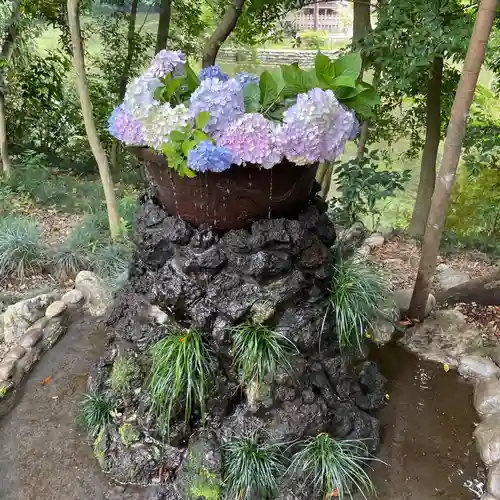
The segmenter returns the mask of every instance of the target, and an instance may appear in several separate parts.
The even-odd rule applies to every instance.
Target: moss
[[[106,447],[105,428],[101,427],[100,431],[98,433],[93,446],[94,455],[102,469],[104,469],[105,462],[104,464]]]
[[[201,497],[207,500],[218,500],[221,498],[220,491],[220,479],[218,475],[209,471],[209,470],[201,465],[199,460],[195,457],[193,453],[189,453],[188,458],[188,489],[189,499],[196,500]]]
[[[114,391],[119,393],[124,392],[130,389],[132,384],[136,367],[134,361],[128,357],[120,357],[114,361],[110,379],[111,387]]]
[[[130,445],[139,440],[139,430],[133,425],[129,423],[125,423],[119,427],[119,431],[120,437],[123,444],[127,449]]]

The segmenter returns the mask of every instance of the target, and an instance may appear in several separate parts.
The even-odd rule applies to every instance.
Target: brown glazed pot
[[[255,221],[262,219],[283,217],[290,218],[296,217],[309,199],[314,183],[317,165],[298,166],[286,160],[268,170],[262,168],[234,166],[223,172],[218,173],[214,172],[200,173],[194,178],[180,177],[176,172],[169,168],[165,157],[147,148],[133,148],[132,151],[145,167],[150,180],[157,187],[160,200],[166,211],[172,215],[176,215],[196,226],[206,224],[218,230],[225,230],[247,228]]]

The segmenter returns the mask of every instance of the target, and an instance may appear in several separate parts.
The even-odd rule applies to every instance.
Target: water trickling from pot
[[[178,214],[178,207],[177,194],[175,182],[172,175],[171,169],[168,169],[168,172],[170,181],[172,188],[173,197],[175,206],[175,210],[177,216]]]
[[[272,214],[272,210],[271,206],[273,194],[273,171],[271,168],[270,172],[269,189],[269,198],[268,215],[268,219],[271,219]]]

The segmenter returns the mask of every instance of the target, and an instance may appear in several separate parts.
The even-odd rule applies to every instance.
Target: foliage
[[[128,423],[123,423],[119,428],[119,432],[121,441],[124,446],[128,448],[135,442],[139,440],[140,435],[139,431],[135,425]]]
[[[319,498],[337,497],[342,500],[348,496],[352,499],[352,494],[359,490],[366,500],[367,496],[375,493],[375,488],[364,468],[367,462],[374,459],[369,456],[366,443],[361,440],[349,440],[339,441],[330,437],[325,432],[309,438],[298,444],[300,448],[293,456],[288,473],[294,477],[299,476],[306,486],[313,486],[315,495]]]
[[[447,236],[443,242],[449,246],[476,248],[489,253],[498,253],[500,238],[500,170],[487,168],[479,170],[476,177],[463,167],[459,173],[453,193],[452,202],[446,222]]]
[[[352,159],[335,165],[333,180],[341,196],[332,198],[330,205],[335,218],[342,225],[349,226],[369,215],[375,228],[375,219],[381,215],[380,201],[395,196],[397,191],[404,191],[404,185],[410,178],[410,170],[400,172],[380,168],[387,159],[379,150],[368,150],[362,160]]]
[[[388,297],[388,285],[381,273],[374,265],[367,261],[359,261],[355,259],[345,259],[340,256],[338,260],[332,267],[332,277],[329,289],[329,304],[325,315],[333,315],[336,333],[341,350],[346,351],[356,349],[361,352],[363,338],[375,319],[381,303]]]
[[[74,277],[79,271],[89,269],[91,265],[91,244],[88,234],[82,231],[78,227],[73,229],[61,245],[57,246],[51,256],[51,264],[57,277],[64,278]]]
[[[296,348],[292,342],[265,325],[252,323],[246,323],[232,328],[232,342],[233,362],[240,374],[242,383],[247,385],[253,382],[260,384],[273,378],[280,368],[292,373],[290,358]]]
[[[278,491],[278,484],[286,469],[283,464],[282,445],[264,441],[257,431],[255,431],[240,437],[233,437],[225,447],[223,458],[225,497],[237,500],[242,500],[248,498],[257,498],[261,499],[274,498]]]
[[[105,281],[112,285],[114,283],[120,278],[120,276],[127,272],[131,255],[131,247],[124,244],[117,243],[108,245],[97,250],[93,267],[97,274]]]
[[[77,422],[91,437],[96,438],[101,430],[111,421],[114,407],[112,399],[105,393],[95,389],[86,393],[78,405],[77,412]]]
[[[167,337],[154,344],[151,349],[152,362],[148,384],[148,389],[151,400],[151,412],[156,414],[160,427],[168,433],[170,421],[173,416],[173,411],[183,404],[185,420],[187,424],[195,408],[199,410],[202,421],[204,421],[206,410],[205,403],[209,388],[209,381],[213,371],[213,354],[200,333],[194,330],[186,331],[170,331]]]
[[[322,49],[324,45],[328,38],[328,33],[325,31],[307,31],[300,33],[300,38],[304,43],[305,48],[309,49],[320,50]]]
[[[0,279],[5,279],[11,277],[23,280],[27,274],[37,271],[41,271],[48,262],[48,257],[47,250],[42,241],[40,232],[36,224],[33,220],[24,217],[16,216],[8,216],[0,219]]]
[[[112,390],[117,393],[123,393],[130,389],[137,368],[133,360],[127,356],[120,356],[114,361],[110,377],[110,382]]]
[[[188,451],[187,462],[187,475],[186,473],[187,482],[188,498],[191,500],[196,500],[200,497],[210,500],[219,500],[221,497],[220,493],[221,487],[221,482],[220,475],[212,472],[205,467],[202,453],[205,451],[203,448],[199,449],[196,445]]]

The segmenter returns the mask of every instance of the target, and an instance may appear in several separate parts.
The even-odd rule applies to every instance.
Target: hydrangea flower
[[[239,165],[246,163],[251,163],[258,164],[266,168],[271,168],[282,160],[283,156],[280,140],[278,134],[277,125],[260,114],[247,113],[238,118],[222,131],[217,141],[218,145],[226,147],[233,153],[233,162]]]
[[[343,152],[345,143],[352,134],[355,121],[354,113],[343,108],[338,101],[331,90],[323,90],[316,88],[311,90],[306,94],[298,94],[297,102],[284,113],[281,137],[284,153],[287,158],[299,165],[303,165],[316,162],[333,161]]]
[[[131,113],[135,119],[140,120],[146,118],[153,107],[160,104],[154,98],[154,91],[163,85],[161,81],[158,78],[145,74],[135,79],[127,86],[124,102],[125,106]]]
[[[218,65],[214,65],[202,69],[199,73],[199,81],[203,81],[209,78],[217,78],[222,81],[227,81],[230,77],[222,71]]]
[[[128,145],[140,146],[144,144],[144,138],[142,125],[132,115],[123,103],[122,103],[113,110],[108,120],[108,130],[111,135],[118,140],[123,142]]]
[[[180,130],[193,121],[191,111],[183,104],[173,107],[168,103],[164,103],[154,107],[143,121],[144,141],[148,146],[158,149],[163,144],[168,141],[170,133],[174,130]]]
[[[226,81],[222,81],[216,78],[208,78],[201,82],[199,87],[192,94],[190,100],[190,106],[193,116],[196,116],[199,112],[206,111],[210,113],[210,119],[204,130],[208,134],[217,139],[218,135],[233,121],[240,115],[243,114],[244,108],[243,95],[241,87],[235,79],[230,79]]]
[[[154,57],[149,68],[148,69],[145,74],[153,77],[160,78],[164,77],[167,73],[181,74],[185,63],[185,57],[183,53],[179,51],[169,51],[164,49],[157,53]]]
[[[256,75],[245,72],[240,72],[235,75],[234,79],[243,87],[248,84],[250,83],[259,84],[260,78]]]
[[[198,172],[204,172],[208,171],[217,172],[221,172],[230,168],[232,163],[232,155],[230,150],[224,147],[220,147],[207,140],[201,142],[193,149],[189,151],[187,165],[192,170]]]

